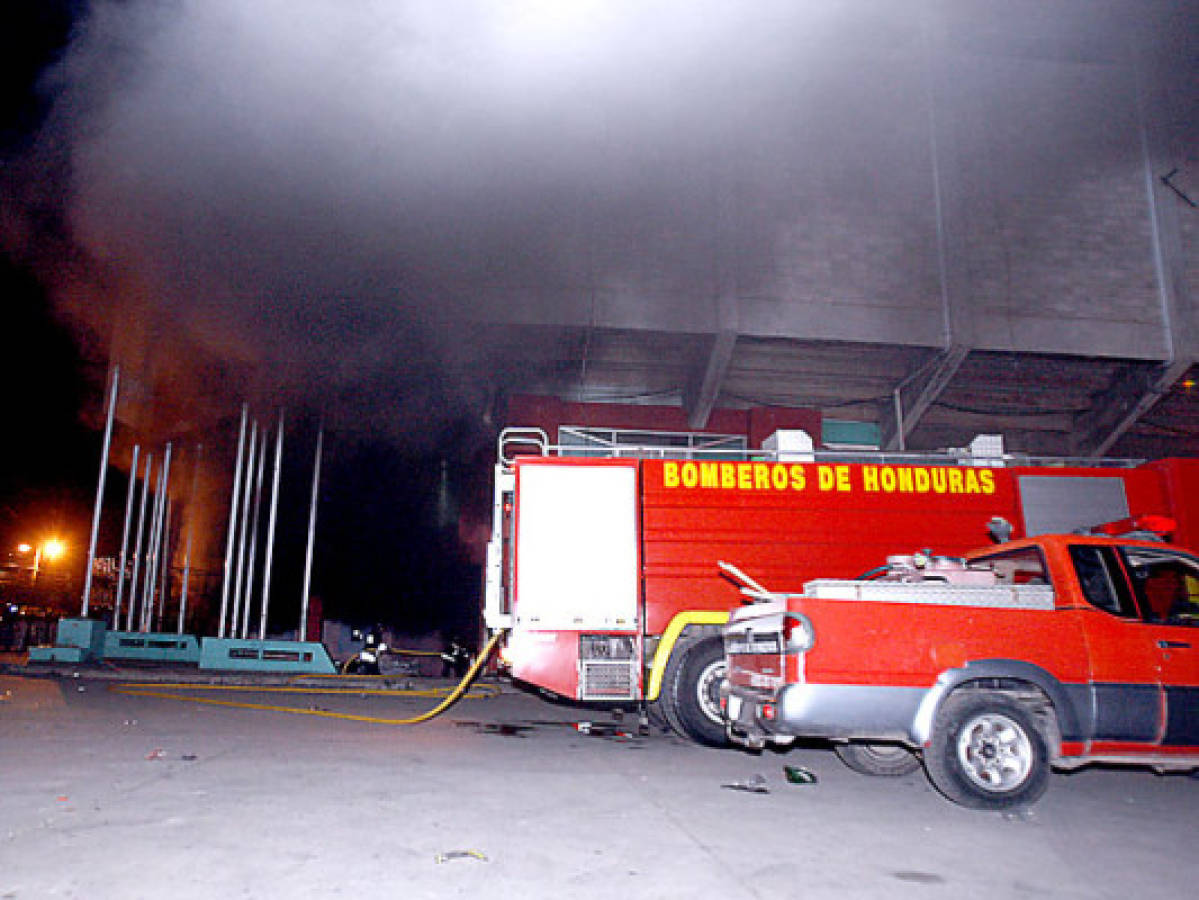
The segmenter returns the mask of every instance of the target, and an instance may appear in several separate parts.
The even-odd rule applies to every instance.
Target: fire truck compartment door
[[[639,604],[637,486],[636,465],[528,464],[518,466],[516,565],[515,617],[517,627],[538,630],[636,630]]]

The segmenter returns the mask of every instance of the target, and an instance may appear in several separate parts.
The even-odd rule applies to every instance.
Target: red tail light
[[[789,612],[784,615],[782,629],[785,652],[804,652],[810,649],[814,643],[814,629],[810,620],[805,615],[794,612]]]

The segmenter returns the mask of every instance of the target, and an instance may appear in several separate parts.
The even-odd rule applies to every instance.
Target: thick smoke
[[[534,308],[553,321],[555,298],[604,290],[636,301],[712,295],[721,253],[747,271],[766,270],[780,242],[850,220],[861,228],[903,226],[928,243],[928,100],[933,82],[944,109],[961,104],[960,157],[994,152],[985,112],[970,113],[970,104],[1009,90],[1037,96],[1037,80],[1000,82],[1023,64],[987,68],[986,59],[1075,55],[1083,63],[1118,58],[1179,14],[1171,4],[912,3],[769,0],[752,4],[688,0],[610,2],[377,0],[96,0],[82,19],[66,57],[43,81],[57,105],[28,165],[46,181],[22,207],[61,200],[66,222],[51,266],[63,309],[148,379],[168,387],[158,404],[173,419],[230,411],[243,396],[272,403],[306,403],[347,424],[393,433],[461,411],[480,412],[511,361],[496,360],[462,322],[508,318],[510,304]],[[1020,134],[991,171],[1003,178],[1056,185],[1137,151],[1125,140],[1063,148],[1048,134]],[[1107,102],[1102,79],[1082,78],[1069,100],[1075,110]],[[5,214],[8,243],[44,237],[10,206]],[[936,273],[929,270],[902,289],[929,292]],[[721,197],[740,198],[730,214]],[[1162,68],[1149,58],[1147,78]]]

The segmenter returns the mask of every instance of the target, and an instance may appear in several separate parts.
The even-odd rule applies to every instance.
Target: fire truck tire
[[[666,662],[658,702],[650,704],[651,708],[656,706],[667,728],[681,737],[687,737],[677,711],[677,685],[681,676],[682,662],[691,645],[677,645]]]
[[[655,728],[662,731],[672,731],[673,727],[665,715],[662,700],[646,703],[646,711],[650,725]]]
[[[910,774],[921,768],[921,760],[907,748],[897,744],[851,742],[835,744],[834,750],[843,763],[855,772],[869,776],[898,777]]]
[[[1003,810],[1031,805],[1047,790],[1050,771],[1047,745],[1034,713],[1014,699],[996,693],[966,690],[953,694],[944,702],[935,719],[930,744],[924,755],[925,770],[936,788],[949,799],[969,808],[985,810]]]
[[[719,706],[719,690],[725,677],[726,667],[723,644],[718,636],[697,641],[684,652],[679,660],[678,677],[671,683],[674,711],[678,718],[683,735],[702,745],[714,747],[727,746],[728,742],[724,719]]]

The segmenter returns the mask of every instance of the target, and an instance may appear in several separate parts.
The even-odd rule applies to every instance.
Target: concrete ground
[[[819,749],[760,753],[701,749],[666,735],[611,734],[611,716],[557,705],[510,689],[494,699],[463,701],[442,717],[424,725],[399,726],[116,694],[113,673],[60,677],[0,676],[0,898],[281,898],[357,896],[527,898],[625,897],[830,898],[978,897],[1163,898],[1193,897],[1199,876],[1199,780],[1135,770],[1096,769],[1054,776],[1046,798],[1024,815],[964,811],[935,794],[921,773],[897,779],[870,779],[845,769],[831,752]],[[415,698],[237,693],[219,699],[395,718],[423,710],[433,701]],[[816,785],[787,784],[783,765],[804,765],[819,777]],[[763,775],[769,793],[750,793],[721,786]],[[574,724],[582,719],[607,725],[582,734]]]

